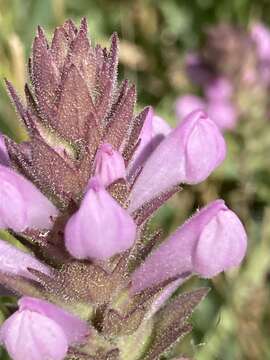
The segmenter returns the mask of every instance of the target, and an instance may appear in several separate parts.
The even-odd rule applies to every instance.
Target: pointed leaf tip
[[[82,31],[87,34],[88,32],[88,24],[86,16],[85,18],[84,16],[81,20],[80,27],[80,31]]]

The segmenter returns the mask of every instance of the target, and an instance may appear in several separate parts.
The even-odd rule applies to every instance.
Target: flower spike
[[[222,82],[215,83],[211,75],[199,58],[190,59],[190,70],[208,84],[209,101],[205,110],[197,110],[189,114],[173,129],[150,107],[145,107],[139,114],[135,114],[136,88],[126,80],[118,83],[118,35],[113,33],[108,49],[95,44],[88,38],[87,19],[83,18],[78,28],[70,19],[55,30],[50,42],[39,26],[34,42],[28,68],[30,83],[25,85],[25,100],[20,98],[10,82],[6,81],[7,89],[27,132],[27,140],[19,144],[0,134],[0,230],[13,236],[18,248],[0,239],[0,290],[19,294],[18,308],[0,327],[0,341],[13,360],[124,359],[131,354],[133,358],[144,360],[163,358],[174,343],[191,330],[188,318],[206,295],[209,289],[200,289],[184,294],[179,293],[178,288],[192,275],[211,277],[240,263],[246,251],[246,234],[240,221],[222,200],[217,200],[203,209],[163,242],[161,230],[152,232],[149,219],[166,201],[180,190],[180,184],[196,184],[206,179],[223,161],[226,151],[225,140],[210,115],[220,113],[220,123],[228,124],[230,89]],[[58,306],[72,310],[74,315]],[[20,244],[24,246],[25,251],[20,251]]]

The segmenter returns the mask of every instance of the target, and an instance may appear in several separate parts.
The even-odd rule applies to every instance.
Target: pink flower
[[[182,96],[177,100],[175,108],[177,118],[181,121],[181,120],[187,116],[192,112],[196,110],[202,109],[205,110],[207,106],[206,102],[201,98],[197,96],[189,94],[187,95]]]
[[[247,244],[247,237],[243,225],[235,214],[230,210],[226,206],[222,200],[216,200],[197,213],[159,246],[133,274],[132,289],[135,292],[139,292],[146,288],[162,282],[166,280],[182,274],[196,273],[202,277],[212,277],[223,271],[239,265],[245,255]]]
[[[212,121],[214,121],[221,130],[225,130],[232,129],[235,127],[237,119],[237,113],[235,107],[230,100],[232,89],[230,84],[227,80],[222,78],[218,78],[209,83],[206,88],[206,94],[207,98],[205,101],[204,99],[194,95],[186,95],[179,98],[176,103],[176,115],[180,122],[183,117],[187,116],[193,111],[200,109],[204,109],[208,114]]]
[[[95,175],[103,184],[106,187],[115,181],[121,178],[126,178],[126,172],[124,160],[120,153],[114,149],[110,144],[105,143],[100,146],[97,152],[94,165],[95,167]]]
[[[229,80],[223,77],[217,77],[207,84],[206,83],[205,90],[205,94],[208,100],[220,100],[218,101],[224,100],[228,100],[231,98],[233,91],[232,85]]]
[[[192,113],[183,120],[159,145],[147,160],[140,175],[137,180],[131,192],[129,211],[133,211],[137,209],[146,202],[157,196],[161,193],[180,183],[196,184],[206,179],[215,168],[221,164],[225,157],[226,151],[226,146],[222,135],[213,121],[202,111],[199,110]]]
[[[164,136],[166,137],[171,131],[172,130],[169,124],[161,117],[157,115],[155,115],[153,116],[152,127],[152,135],[153,137],[160,136]]]
[[[46,301],[34,298],[24,297],[19,302],[19,310],[6,320],[1,327],[0,334],[0,341],[6,348],[13,360],[43,360],[47,359],[62,360],[65,358],[69,346],[84,342],[86,338],[90,333],[87,323],[72,315],[58,307]]]
[[[27,268],[31,268],[41,272],[48,275],[51,273],[50,268],[42,263],[37,259],[29,253],[24,252],[19,249],[0,239],[0,272],[1,272],[13,275],[17,275],[36,280],[36,277],[29,272]]]
[[[214,101],[209,101],[207,109],[209,116],[214,120],[218,127],[222,130],[231,130],[235,128],[237,121],[237,113],[235,108],[231,102],[230,101],[218,100],[212,100]]]
[[[33,228],[50,229],[53,224],[53,218],[58,215],[58,211],[54,205],[29,181],[25,178],[6,166],[0,165],[0,228],[4,229],[9,228],[13,229],[15,231],[21,232],[28,228]]]
[[[256,46],[258,55],[261,61],[270,61],[270,32],[268,28],[264,25],[261,23],[254,23],[251,28],[251,36]]]
[[[124,251],[130,248],[134,243],[136,235],[136,226],[132,218],[125,209],[118,204],[105,189],[100,180],[96,178],[92,178],[89,184],[89,188],[83,199],[79,210],[71,217],[66,226],[65,231],[65,241],[66,247],[72,256],[79,259],[106,259],[116,254]]]
[[[158,145],[170,132],[171,128],[167,122],[162,118],[154,114],[153,108],[150,107],[148,114],[143,126],[139,137],[140,141],[138,148],[136,150],[130,165],[129,166],[128,173],[129,177],[135,174],[136,170],[140,167],[144,165],[145,162]]]

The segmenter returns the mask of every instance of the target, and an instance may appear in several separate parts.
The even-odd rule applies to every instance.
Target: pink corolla
[[[150,106],[147,116],[140,133],[139,140],[139,144],[136,150],[128,169],[128,173],[129,177],[135,174],[136,170],[143,166],[145,162],[150,155],[155,149],[162,140],[171,132],[171,128],[167,122],[161,117],[155,114],[153,108]]]
[[[254,23],[251,27],[250,32],[251,38],[254,42],[257,54],[258,60],[258,71],[262,82],[268,85],[270,81],[270,30],[262,23]],[[246,74],[246,78],[250,73]],[[253,78],[257,76],[253,74]]]
[[[28,269],[34,269],[47,275],[50,275],[51,271],[50,267],[44,264],[29,253],[25,252],[6,242],[0,239],[0,272],[12,275],[16,275],[25,277],[29,279],[37,279],[34,275],[30,273]]]
[[[223,132],[225,130],[230,130],[234,128],[236,124],[237,120],[237,113],[236,108],[231,100],[232,92],[232,87],[229,81],[226,78],[218,77],[208,82],[205,86],[205,97],[200,97],[195,95],[189,94],[182,96],[177,100],[175,108],[176,115],[179,121],[182,121],[182,119],[193,111],[200,109],[205,110],[209,116]]]
[[[226,146],[223,137],[215,123],[201,110],[193,112],[182,121],[158,146],[146,161],[141,173],[132,190],[130,196],[130,204],[129,208],[130,212],[135,210],[148,201],[174,186],[181,183],[194,184],[199,183],[207,178],[213,170],[221,164],[225,157],[226,151]]]
[[[124,160],[120,153],[114,149],[110,144],[105,143],[100,146],[98,150],[96,155],[94,164],[95,170],[95,176],[102,182],[105,187],[111,184],[115,181],[122,178],[124,179],[126,176],[126,172]]]
[[[153,137],[160,136],[160,137],[165,136],[167,136],[171,131],[172,130],[169,124],[161,117],[157,115],[155,115],[153,116],[152,127],[152,131]]]
[[[227,270],[240,264],[246,252],[247,242],[247,237],[243,225],[235,213],[228,209],[222,200],[216,200],[198,212],[188,221],[178,229],[156,249],[134,273],[132,283],[132,290],[137,293],[148,287],[161,283],[166,280],[174,277],[192,273],[195,273],[204,278],[209,278],[214,276],[223,271]]]
[[[213,79],[205,85],[205,94],[207,99],[210,100],[217,100],[221,101],[224,100],[228,100],[232,97],[233,93],[233,89],[232,85],[230,81],[224,77],[219,76]]]
[[[136,226],[134,221],[127,211],[121,207],[119,203],[107,192],[98,178],[92,178],[89,183],[89,187],[84,197],[79,209],[69,220],[65,229],[65,244],[67,249],[71,255],[78,259],[106,259],[116,254],[124,251],[130,248],[134,243],[136,236]]]
[[[24,297],[19,300],[19,309],[2,324],[0,331],[0,341],[6,348],[13,360],[43,360],[48,359],[59,360],[63,360],[67,354],[68,348],[71,346],[80,344],[84,342],[90,334],[89,326],[83,321],[57,306],[46,301],[29,297]]]
[[[257,53],[261,61],[270,61],[270,32],[269,30],[264,24],[260,23],[254,23],[251,28],[251,32],[250,30],[252,40],[253,40],[256,46]]]
[[[226,130],[230,130],[234,129],[237,123],[237,118],[238,118],[236,109],[232,102],[228,100],[213,100],[208,102],[207,111],[209,115],[215,122],[220,129],[224,131]]]
[[[206,110],[207,106],[206,102],[203,99],[198,96],[188,94],[180,97],[177,101],[175,107],[176,115],[179,120],[181,120],[192,112],[198,110]]]
[[[15,231],[21,232],[28,228],[33,228],[50,229],[53,225],[53,220],[58,214],[58,210],[31,182],[10,168],[0,165],[0,228],[5,229],[10,228]]]

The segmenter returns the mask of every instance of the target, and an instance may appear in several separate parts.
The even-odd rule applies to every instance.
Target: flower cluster
[[[246,104],[242,104],[241,92],[245,91],[245,98],[250,88],[254,89],[256,97],[261,97],[261,92],[267,92],[270,84],[270,31],[266,26],[260,23],[253,23],[250,27],[249,31],[226,24],[221,24],[209,30],[205,47],[198,53],[189,53],[186,59],[186,71],[191,81],[195,84],[200,86],[203,93],[203,97],[196,96],[191,94],[185,95],[179,98],[176,103],[176,115],[180,120],[188,113],[197,109],[205,109],[222,131],[234,129],[241,115],[245,114],[245,110]]]
[[[237,216],[220,200],[216,200],[201,210],[161,243],[160,231],[151,233],[147,225],[154,212],[171,196],[179,190],[179,184],[197,184],[206,179],[225,159],[226,147],[223,137],[215,123],[201,110],[190,113],[175,129],[171,129],[162,118],[155,116],[151,108],[146,108],[137,115],[133,114],[136,97],[135,88],[126,81],[119,85],[117,80],[118,36],[112,35],[110,50],[92,45],[87,36],[87,24],[84,18],[78,28],[69,20],[55,30],[52,41],[49,45],[42,29],[38,28],[29,65],[30,86],[25,86],[26,104],[21,100],[10,82],[6,81],[9,94],[28,132],[29,140],[18,144],[1,134],[0,141],[0,229],[8,232],[25,247],[24,251],[0,239],[0,283],[19,297],[17,310],[3,324],[0,331],[0,341],[14,360],[75,359],[157,359],[179,338],[191,329],[186,319],[207,292],[205,288],[170,298],[180,285],[192,275],[209,278],[240,264],[245,254],[247,241],[244,228]]]

